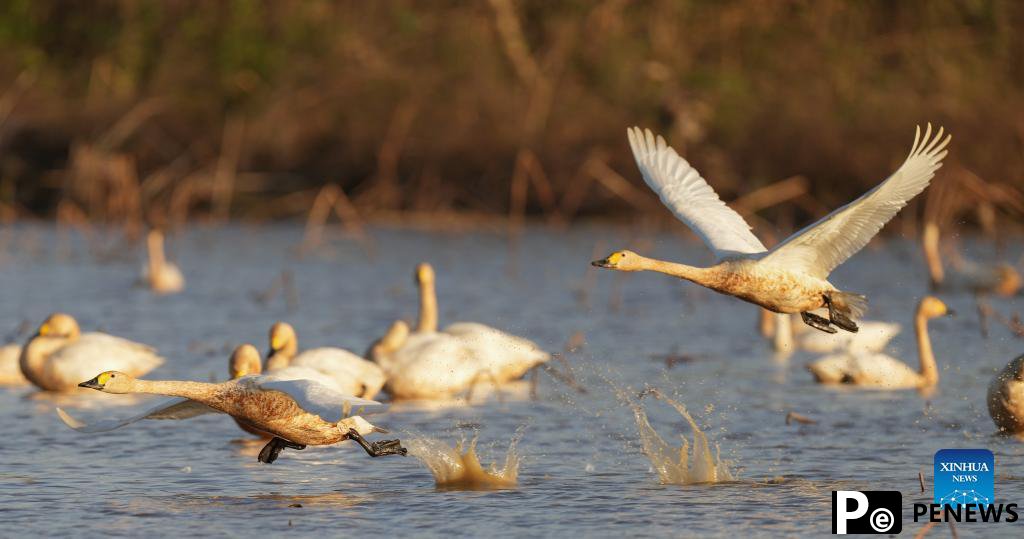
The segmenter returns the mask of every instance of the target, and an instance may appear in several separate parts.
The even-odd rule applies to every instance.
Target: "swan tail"
[[[867,313],[868,307],[868,302],[866,296],[850,292],[836,291],[830,293],[830,297],[835,307],[841,312],[853,318],[861,318]]]

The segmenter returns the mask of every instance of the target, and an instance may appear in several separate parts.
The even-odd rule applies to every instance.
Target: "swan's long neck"
[[[773,339],[773,346],[776,352],[792,352],[794,349],[794,340],[792,324],[792,320],[788,314],[781,314],[765,311],[775,318],[775,333]]]
[[[265,365],[265,371],[272,371],[288,367],[293,356],[288,354],[282,349],[268,356]]]
[[[149,275],[151,279],[154,278],[161,271],[165,264],[165,260],[162,235],[158,233],[150,233],[147,239]]]
[[[209,403],[218,392],[219,384],[188,381],[154,381],[137,379],[132,382],[131,393],[138,393],[153,394],[187,398],[198,402]]]
[[[944,280],[944,271],[941,260],[939,250],[939,230],[937,225],[933,222],[926,222],[922,237],[922,245],[932,285],[937,286],[941,284]]]
[[[435,286],[433,281],[428,279],[421,279],[419,282],[420,300],[420,308],[417,332],[433,332],[437,331],[438,323],[437,302]]]
[[[918,347],[920,366],[920,373],[928,386],[932,386],[938,383],[939,374],[927,326],[927,319],[922,313],[918,313],[915,318],[915,328]]]
[[[658,272],[690,281],[703,286],[714,288],[717,283],[711,268],[701,268],[678,263],[671,262],[644,257],[639,257],[639,265],[641,270]]]
[[[42,336],[37,335],[29,340],[23,348],[19,360],[19,365],[22,372],[29,381],[40,387],[50,387],[46,382],[47,375],[44,366],[51,355],[69,343],[70,339],[64,337]]]

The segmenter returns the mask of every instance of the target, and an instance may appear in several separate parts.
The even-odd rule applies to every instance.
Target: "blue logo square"
[[[994,457],[992,451],[985,449],[941,449],[934,455],[934,484],[933,495],[935,504],[955,506],[967,504],[987,505],[994,503]]]

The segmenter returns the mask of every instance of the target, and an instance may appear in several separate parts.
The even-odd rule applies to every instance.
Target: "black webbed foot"
[[[306,449],[305,445],[296,443],[277,437],[275,437],[263,447],[258,456],[258,461],[262,463],[273,463],[278,457],[281,451],[286,448],[301,450]]]
[[[830,325],[830,321],[818,315],[808,312],[801,312],[802,321],[808,325],[814,328],[827,333],[833,334],[837,333],[838,330]]]
[[[824,297],[824,301],[828,309],[829,315],[829,321],[836,326],[846,331],[854,333],[858,332],[859,328],[855,322],[842,313],[835,309],[830,296],[827,293]]]
[[[384,440],[376,442],[369,442],[353,429],[348,430],[348,437],[358,443],[371,457],[375,457],[391,455],[398,455],[407,456],[407,449],[401,446],[400,440]]]

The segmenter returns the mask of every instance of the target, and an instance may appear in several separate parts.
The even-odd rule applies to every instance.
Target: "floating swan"
[[[928,333],[927,324],[929,319],[954,314],[942,301],[929,295],[920,301],[914,320],[920,365],[919,371],[915,371],[905,363],[883,353],[874,353],[862,350],[856,350],[826,357],[807,366],[817,382],[825,384],[846,384],[887,389],[929,388],[938,384],[939,374]]]
[[[987,403],[990,415],[1000,432],[1011,434],[1024,434],[1024,354],[1009,362],[992,381],[987,391]]]
[[[411,333],[404,322],[396,322],[371,350],[371,356],[385,371],[388,381],[386,386],[389,393],[396,399],[426,399],[452,396],[470,390],[479,382],[491,382],[498,386],[519,378],[533,366],[548,360],[549,356],[528,340],[513,336],[482,324],[470,323],[458,323],[437,332],[437,301],[434,286],[435,273],[429,264],[420,264],[415,271],[420,293],[420,310],[417,331]]]
[[[185,282],[183,274],[177,266],[166,260],[164,250],[164,237],[162,232],[154,229],[147,234],[147,243],[148,261],[142,275],[142,281],[154,291],[159,294],[168,294],[180,292],[184,289]]]
[[[866,299],[860,295],[838,290],[826,279],[835,268],[861,249],[906,203],[926,187],[941,164],[950,137],[943,138],[941,128],[933,138],[930,123],[923,137],[918,127],[911,151],[901,167],[886,180],[859,198],[793,235],[770,251],[753,235],[743,218],[723,203],[702,177],[660,137],[634,127],[628,133],[632,150],[645,181],[677,216],[699,235],[716,256],[717,265],[703,268],[648,258],[627,250],[615,252],[603,259],[592,262],[595,266],[624,271],[655,271],[684,279],[780,313],[800,313],[805,323],[817,329],[832,333],[838,328],[855,333],[857,325],[850,319],[860,317],[866,309]],[[827,307],[828,318],[810,312]]]
[[[962,261],[960,267],[947,276],[941,260],[939,245],[940,233],[938,225],[932,221],[927,221],[922,234],[922,245],[933,290],[956,288],[962,288],[980,292],[991,292],[1004,297],[1015,296],[1022,288],[1022,277],[1012,265],[1004,263],[988,266],[968,261]]]
[[[456,322],[443,329],[442,333],[459,338],[469,347],[470,351],[485,369],[489,371],[499,384],[520,378],[533,367],[549,360],[551,356],[530,340],[512,335],[481,323],[469,322]],[[420,291],[420,307],[418,331],[422,333],[438,332],[438,312],[435,282],[435,272],[430,264],[422,263],[417,268],[416,276]]]
[[[23,385],[29,383],[21,371],[19,360],[22,346],[15,344],[0,346],[0,385]]]
[[[63,313],[55,313],[45,320],[23,349],[19,361],[21,371],[30,382],[47,391],[65,391],[74,390],[82,380],[92,376],[98,370],[119,370],[135,376],[144,375],[163,363],[163,358],[159,357],[151,347],[107,334],[95,332],[81,334],[75,318]]]
[[[186,419],[202,414],[218,412],[227,414],[256,430],[273,434],[274,438],[260,451],[258,461],[272,463],[284,448],[302,450],[308,445],[330,445],[349,439],[358,442],[371,457],[407,453],[398,439],[369,443],[362,436],[375,432],[387,432],[358,416],[345,417],[345,411],[354,406],[378,405],[378,402],[340,394],[311,380],[282,380],[272,375],[246,376],[223,383],[207,383],[187,381],[154,381],[138,380],[122,372],[106,371],[78,386],[115,394],[142,393],[177,397],[135,416],[121,420],[111,419],[88,425],[75,419],[58,407],[57,413],[67,425],[82,432],[93,433],[110,431],[142,419]]]
[[[315,370],[333,379],[339,392],[371,399],[379,393],[385,382],[385,375],[380,366],[349,351],[340,348],[324,347],[307,350],[297,355],[297,336],[293,326],[284,322],[276,322],[269,331],[270,349],[267,356],[267,372],[287,367],[303,367]]]

